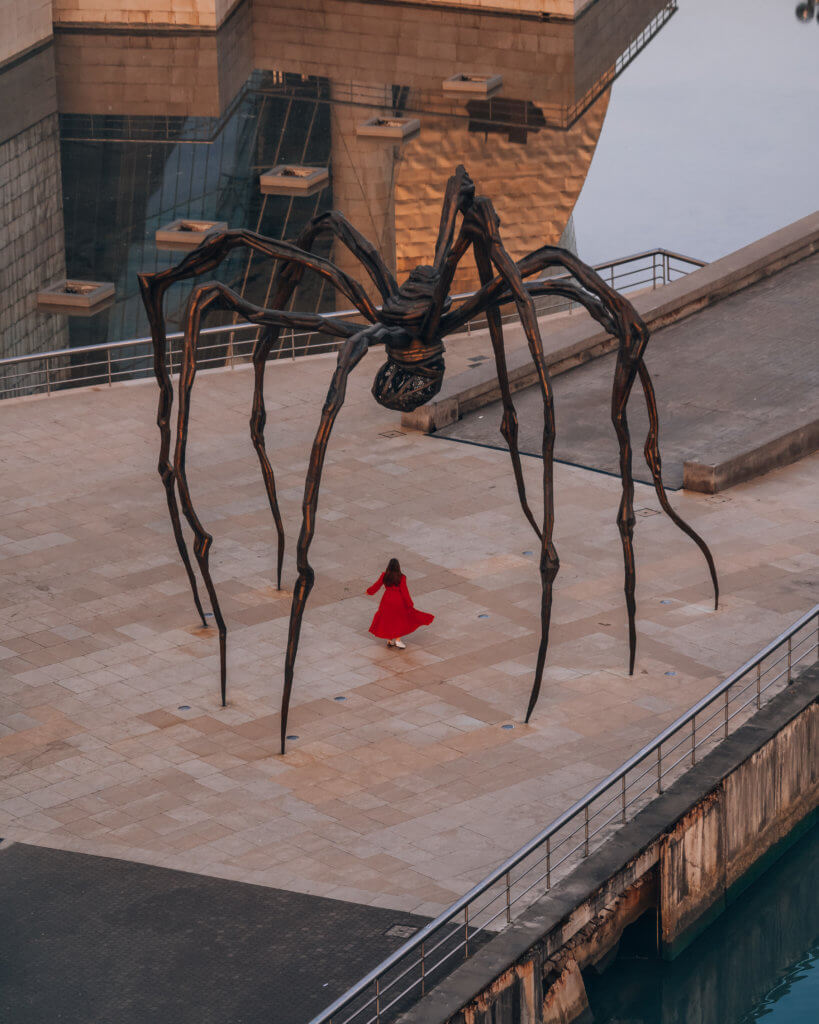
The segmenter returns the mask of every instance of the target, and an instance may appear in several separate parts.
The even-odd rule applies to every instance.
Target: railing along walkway
[[[795,669],[816,660],[819,649],[819,603],[776,638],[491,873],[314,1018],[309,1024],[382,1024],[404,1010],[539,897],[654,797],[762,706],[763,702],[792,683]]]
[[[109,385],[119,381],[144,378],[153,374],[153,350],[150,336],[97,345],[67,348],[0,359],[0,399],[43,393],[47,395],[70,388],[94,385]],[[599,264],[595,269],[612,286],[623,292],[658,287],[676,280],[705,265],[703,261],[663,249],[655,249]],[[258,325],[234,323],[202,329],[199,350],[199,368],[232,367],[250,360],[259,329]],[[336,351],[341,342],[313,332],[281,331],[276,348],[269,359],[294,359],[301,356]],[[171,375],[179,370],[183,337],[182,331],[167,334],[167,360]],[[574,309],[578,305],[563,298],[546,296],[535,301],[540,316]],[[357,310],[346,310],[326,315],[344,319],[361,319]],[[486,326],[482,316],[464,326],[467,333]],[[510,311],[501,316],[504,322],[514,321],[518,317],[510,302]],[[474,292],[453,296],[457,300],[468,299]],[[555,280],[569,278],[568,274],[552,275]]]

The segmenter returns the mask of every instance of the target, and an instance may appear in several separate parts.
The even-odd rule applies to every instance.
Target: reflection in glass
[[[59,278],[114,281],[115,304],[92,317],[69,319],[35,313],[43,348],[79,347],[144,336],[148,332],[136,284],[137,271],[155,272],[176,262],[179,254],[156,248],[155,231],[177,219],[218,221],[278,238],[294,238],[312,216],[336,207],[377,245],[400,279],[431,258],[445,182],[458,162],[466,165],[481,190],[496,201],[506,245],[515,257],[545,243],[573,244],[571,216],[604,122],[611,82],[676,11],[675,2],[635,0],[624,18],[620,0],[598,0],[589,15],[567,22],[373,4],[351,6],[334,0],[306,0],[291,8],[286,0],[245,0],[217,33],[115,33],[94,30],[57,32],[48,56],[53,65],[51,127],[61,224],[52,225],[48,241],[60,258],[43,265],[37,289]],[[259,306],[270,298],[270,266],[239,251],[217,271],[218,278]],[[261,191],[259,175],[282,164],[328,168],[327,185],[300,195]],[[419,118],[421,132],[400,142],[360,136],[355,129],[371,118]],[[307,274],[292,304],[307,311],[328,311],[337,299]],[[484,96],[445,88],[444,82],[457,76],[494,81]],[[172,327],[178,325],[189,285],[167,296]],[[454,283],[461,292],[477,287],[476,268],[464,265]],[[340,248],[331,256],[347,271],[348,255]],[[330,240],[324,239],[318,252],[329,257]]]

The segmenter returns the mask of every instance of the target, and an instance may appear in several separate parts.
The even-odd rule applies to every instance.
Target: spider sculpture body
[[[437,394],[444,377],[444,338],[481,314],[486,316],[498,374],[503,410],[500,430],[507,443],[522,510],[540,541],[541,636],[526,721],[530,719],[539,695],[548,644],[553,584],[560,565],[554,543],[553,456],[556,426],[553,398],[534,305],[537,294],[562,294],[581,304],[618,342],[610,413],[619,444],[622,495],[617,517],[625,564],[625,593],[629,626],[629,672],[633,672],[636,648],[634,531],[632,452],[625,406],[638,376],[647,402],[650,425],[644,452],[662,509],[701,549],[707,561],[718,603],[718,584],[714,562],[705,541],[671,508],[662,483],[657,410],[652,383],[643,359],[650,333],[630,303],[569,251],[547,245],[514,262],[502,244],[498,218],[489,199],[477,196],[466,170],[459,166],[446,187],[433,265],[417,267],[400,288],[375,248],[335,211],[312,220],[293,245],[240,229],[211,236],[173,268],[139,277],[152,333],[155,371],[161,392],[157,419],[161,437],[159,464],[176,541],[202,622],[206,623],[180,521],[176,491],[194,535],[193,547],[219,630],[222,704],[226,699],[226,627],[208,566],[212,540],[193,508],[185,463],[191,392],[196,372],[199,335],[203,316],[211,309],[230,310],[262,328],[253,350],[255,381],[250,426],[278,536],[277,586],[281,587],[284,535],[272,467],[265,448],[264,376],[266,361],[283,328],[315,330],[344,339],[313,443],[306,480],[285,665],[281,720],[281,749],[284,754],[288,712],[303,613],[315,576],[307,557],[314,532],[322,468],[333,424],[343,403],[348,376],[372,345],[384,345],[386,356],[373,384],[374,399],[387,408],[408,412]],[[170,461],[172,384],[167,368],[163,296],[172,283],[214,270],[234,247],[245,247],[276,261],[271,309],[258,308],[219,282],[208,280],[193,287],[186,310],[174,458]],[[542,497],[544,517],[539,525],[528,504],[517,443],[517,418],[509,386],[499,306],[515,303],[536,369],[544,408]],[[365,327],[338,318],[286,311],[289,302],[306,269],[318,273],[343,294],[369,323]],[[329,232],[361,262],[381,296],[382,305],[376,308],[361,285],[330,262],[311,253],[315,238]],[[456,267],[471,248],[476,261],[482,288],[455,308],[448,296]],[[550,267],[563,267],[572,277],[527,280]]]

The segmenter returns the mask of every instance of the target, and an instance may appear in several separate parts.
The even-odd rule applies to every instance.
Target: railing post
[[[425,994],[425,944],[423,941],[421,944],[421,983],[422,995]]]
[[[584,857],[589,855],[589,808],[587,803],[584,809],[584,832],[585,836],[584,841]]]
[[[546,866],[547,864],[546,875],[547,889],[551,889],[551,865],[550,840],[550,836],[547,836],[546,843]]]
[[[111,351],[109,346],[106,351],[107,355],[107,366],[108,382],[109,388],[112,384],[111,361]]]
[[[695,715],[692,718],[691,743],[691,761],[692,767],[696,762],[696,738]]]
[[[626,778],[625,773],[621,776],[622,787],[622,791],[621,795],[622,799],[622,823],[625,824],[626,820]]]
[[[662,795],[662,774],[661,751],[661,745],[658,745],[657,750],[657,793]]]
[[[464,922],[465,920],[464,929],[465,935],[464,954],[464,958],[467,959],[468,955],[469,928],[468,921],[468,903],[464,908]]]
[[[49,397],[51,392],[50,369],[50,360],[46,358],[46,382],[47,394]]]
[[[757,663],[757,708],[760,709],[761,707],[761,663]]]
[[[506,872],[506,915],[507,923],[511,923],[511,913],[510,890],[510,872]]]
[[[792,677],[792,638],[790,635],[788,638],[787,663],[787,682],[789,686],[793,683]]]
[[[375,982],[376,988],[376,1022],[380,1022],[380,979],[377,977]]]
[[[724,715],[724,736],[726,739],[728,735],[729,719],[729,693],[727,689],[725,692]]]

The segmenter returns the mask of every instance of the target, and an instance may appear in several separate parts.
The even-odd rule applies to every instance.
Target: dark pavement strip
[[[400,912],[117,860],[16,843],[0,845],[0,1022],[11,1024],[155,1024],[304,1024],[407,939],[384,934],[394,925],[421,927],[427,920]]]

